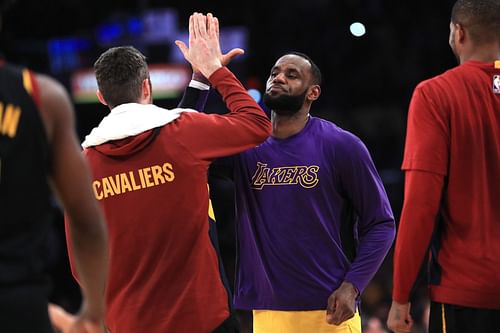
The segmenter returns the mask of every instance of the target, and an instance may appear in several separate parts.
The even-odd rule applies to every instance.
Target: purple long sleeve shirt
[[[328,297],[345,280],[354,284],[360,291],[364,289],[378,269],[393,242],[395,231],[394,219],[385,190],[367,149],[357,137],[329,122],[311,116],[304,129],[296,135],[283,140],[270,137],[262,144],[238,156],[234,170],[235,174],[237,231],[239,252],[235,292],[235,307],[242,309],[296,310],[320,310],[326,308]]]

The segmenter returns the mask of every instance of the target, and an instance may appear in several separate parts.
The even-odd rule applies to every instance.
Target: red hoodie
[[[209,198],[207,186],[207,169],[214,158],[238,153],[255,146],[264,141],[270,134],[271,126],[267,117],[229,70],[221,68],[210,77],[211,84],[218,90],[231,112],[226,115],[210,115],[194,112],[184,112],[175,120],[161,127],[119,140],[111,141],[83,150],[93,170],[93,188],[106,216],[109,230],[110,270],[106,294],[107,311],[106,325],[113,333],[162,332],[211,332],[229,316],[228,296],[221,280],[216,253],[209,239],[207,218]]]

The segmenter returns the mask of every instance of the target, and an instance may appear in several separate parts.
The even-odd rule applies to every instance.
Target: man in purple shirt
[[[237,156],[234,165],[234,177],[236,192],[236,215],[239,252],[235,291],[235,308],[253,310],[254,322],[254,333],[267,332],[361,332],[361,322],[357,311],[358,297],[375,274],[393,242],[395,231],[394,219],[385,190],[367,149],[357,137],[329,122],[309,115],[311,103],[320,97],[321,72],[308,56],[294,52],[283,55],[272,68],[267,83],[264,102],[272,111],[273,134],[264,143]]]

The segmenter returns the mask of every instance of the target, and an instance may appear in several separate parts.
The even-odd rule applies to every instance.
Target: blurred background
[[[220,19],[223,52],[235,47],[243,47],[247,53],[231,62],[230,67],[255,98],[259,100],[270,70],[277,58],[287,51],[298,51],[308,54],[317,64],[323,73],[322,95],[312,108],[312,114],[332,121],[360,137],[368,147],[386,187],[397,222],[401,211],[403,195],[403,175],[400,169],[404,144],[407,108],[413,90],[418,83],[456,65],[456,61],[448,46],[449,20],[453,0],[398,1],[394,0],[303,0],[205,1],[113,0],[18,0],[3,17],[0,38],[0,49],[7,60],[53,76],[61,81],[71,94],[75,104],[78,132],[81,139],[108,113],[107,107],[100,105],[95,96],[96,84],[91,65],[105,49],[119,45],[134,45],[148,57],[156,105],[175,108],[191,75],[191,70],[174,43],[175,39],[187,40],[188,17],[193,12],[211,12]],[[59,213],[49,247],[53,282],[52,301],[75,313],[80,301],[79,291],[71,277],[66,255],[62,215],[55,203],[54,209]],[[385,321],[390,304],[392,251],[363,295],[361,311],[365,333],[385,332]],[[229,279],[234,279],[234,228],[230,209],[232,184],[220,182],[213,185],[221,249]],[[414,294],[412,311],[416,321],[415,332],[424,332],[427,305],[424,287],[417,287]],[[225,109],[217,93],[212,93],[207,104],[208,112],[224,113]],[[244,332],[251,332],[249,313],[239,312]]]

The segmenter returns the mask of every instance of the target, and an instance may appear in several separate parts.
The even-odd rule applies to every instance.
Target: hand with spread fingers
[[[356,300],[359,295],[357,288],[351,283],[343,281],[339,288],[334,291],[328,299],[328,303],[327,310],[326,320],[329,324],[338,325],[354,316],[356,312]]]
[[[220,47],[219,36],[219,24],[218,19],[209,12],[206,16],[199,13],[195,13],[190,16],[189,25],[189,48],[183,42],[178,40],[175,42],[183,54],[185,58],[191,64],[194,72],[199,71],[207,78],[215,71],[219,68],[228,64],[233,57],[245,53],[242,49],[237,48],[233,49],[226,54],[222,54]]]

